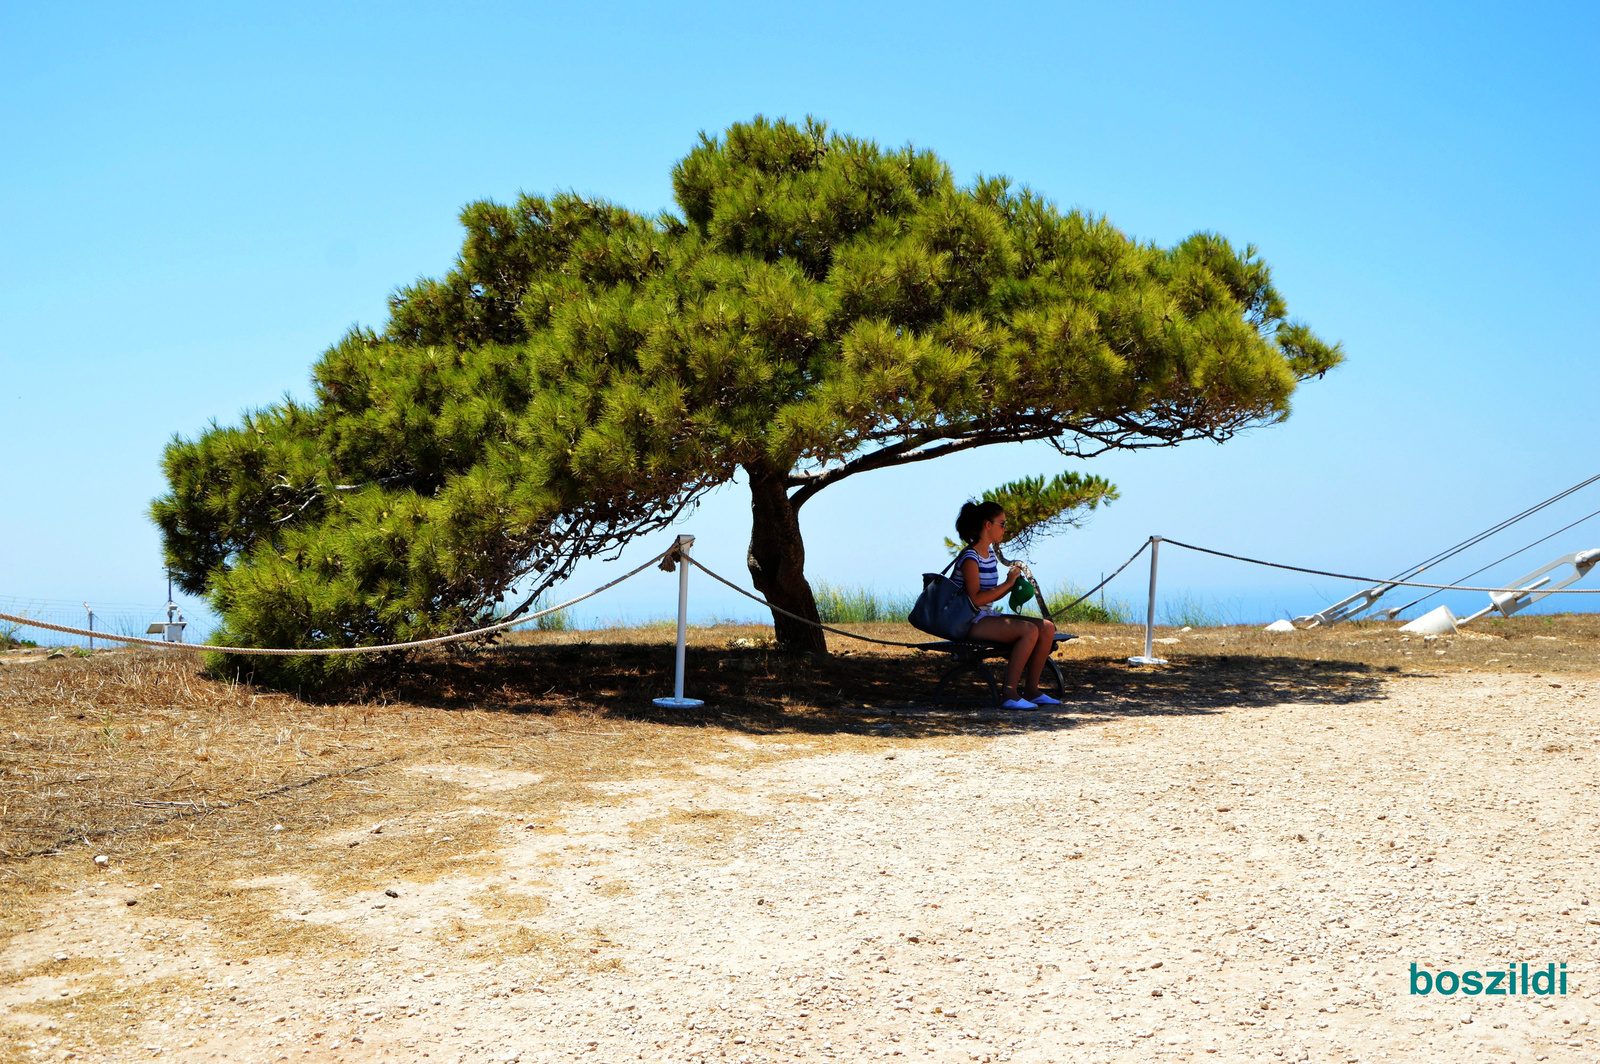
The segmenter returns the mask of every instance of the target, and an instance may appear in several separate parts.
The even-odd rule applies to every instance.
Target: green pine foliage
[[[510,594],[525,607],[587,558],[664,527],[710,489],[744,472],[753,495],[752,578],[776,604],[816,616],[803,568],[797,510],[818,491],[850,475],[994,443],[1049,440],[1069,457],[1212,438],[1284,419],[1297,383],[1334,367],[1341,353],[1292,321],[1257,251],[1202,232],[1168,249],[1130,239],[1103,218],[1069,210],[996,177],[961,185],[934,153],[830,134],[823,125],[756,119],[703,139],[672,171],[678,213],[649,216],[571,193],[468,206],[460,215],[467,234],[454,270],[397,290],[383,331],[353,329],[314,366],[315,401],[285,401],[166,448],[167,494],[152,505],[170,566],[185,591],[206,594],[224,622],[215,639],[250,646],[358,646],[467,629],[497,615]],[[256,677],[301,686],[328,681],[360,660],[258,659]],[[1096,485],[1059,479],[1044,488],[1070,495]],[[779,639],[794,646],[803,631],[779,619]]]
[[[1025,477],[984,492],[981,499],[999,504],[1006,512],[1008,524],[1004,550],[1009,555],[1024,554],[1035,541],[1082,524],[1092,511],[1119,498],[1119,492],[1115,485],[1101,477],[1068,471],[1057,475],[1047,482],[1043,476]],[[959,552],[964,545],[946,537],[945,545],[952,555]]]
[[[1100,476],[1064,472],[1047,481],[1041,476],[1023,478],[984,492],[982,499],[1000,504],[1006,511],[1009,523],[1007,545],[1017,552],[1026,552],[1034,541],[1070,527],[1078,527],[1093,510],[1118,498],[1118,488]]]

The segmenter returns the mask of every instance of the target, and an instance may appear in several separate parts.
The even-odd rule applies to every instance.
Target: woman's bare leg
[[[1053,650],[1056,628],[1052,621],[1037,619],[1033,621],[1036,630],[1036,640],[1027,664],[1028,695],[1024,697],[1040,694],[1040,679],[1043,668]]]
[[[1039,631],[1038,627],[1028,619],[1017,617],[985,617],[973,622],[969,634],[972,639],[1011,645],[1005,682],[1003,690],[1007,698],[1017,698],[1019,682],[1034,653]],[[1034,672],[1034,686],[1037,687],[1037,672]]]

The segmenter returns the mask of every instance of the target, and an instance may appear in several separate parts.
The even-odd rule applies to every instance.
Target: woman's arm
[[[1015,567],[1011,568],[1006,579],[992,589],[980,590],[980,578],[978,562],[972,558],[967,558],[962,562],[961,567],[964,589],[975,606],[987,605],[1007,595],[1015,584],[1019,575],[1019,570]]]

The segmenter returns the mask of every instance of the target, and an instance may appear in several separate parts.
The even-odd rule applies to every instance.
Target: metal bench
[[[987,660],[996,657],[1008,658],[1011,645],[981,641],[939,641],[916,645],[918,649],[950,654],[954,660],[938,682],[933,697],[934,704],[943,701],[943,694],[951,682],[969,672],[978,671],[988,684],[991,702],[997,706],[1002,700],[1001,689]],[[1053,656],[1047,660],[1045,669],[1041,675],[1041,690],[1064,700],[1064,677]],[[1056,645],[1075,639],[1077,635],[1057,632],[1054,640]]]

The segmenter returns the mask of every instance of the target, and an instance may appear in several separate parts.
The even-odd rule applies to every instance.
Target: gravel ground
[[[450,875],[387,895],[324,893],[285,869],[248,885],[278,892],[282,918],[352,935],[362,948],[348,955],[244,955],[212,945],[200,921],[134,919],[127,904],[155,888],[116,878],[61,897],[0,958],[10,972],[59,956],[59,969],[0,986],[0,1000],[16,1059],[567,1061],[766,1061],[901,1058],[938,1061],[1355,1060],[1600,1061],[1595,1002],[1600,924],[1596,820],[1597,676],[1567,672],[1553,678],[1519,674],[1390,677],[1338,699],[1105,714],[1090,694],[1063,714],[1005,717],[988,736],[885,741],[872,752],[841,752],[814,738],[727,736],[729,746],[791,747],[783,756],[738,773],[709,756],[693,778],[633,777],[532,826],[506,823],[492,873]],[[70,958],[114,959],[125,982],[190,980],[188,993],[151,994],[139,1011],[95,1019],[103,1036],[119,1028],[124,1046],[91,1049],[57,999],[75,994]],[[1566,964],[1565,995],[1412,994],[1410,971],[1485,971]],[[467,819],[537,778],[447,763],[412,767],[460,788],[459,817]],[[485,926],[505,933],[484,949]]]

